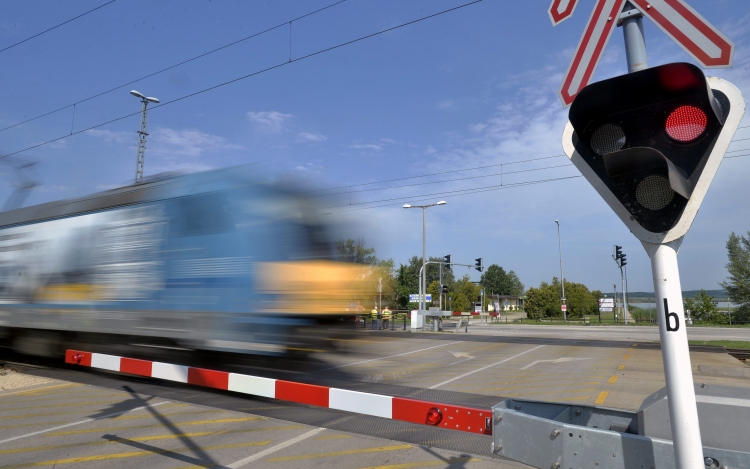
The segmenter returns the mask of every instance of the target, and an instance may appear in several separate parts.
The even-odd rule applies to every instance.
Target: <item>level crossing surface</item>
[[[316,407],[83,368],[76,369],[53,367],[48,359],[47,366],[26,369],[25,373],[54,380],[33,389],[0,393],[0,467],[46,467],[72,465],[88,467],[132,467],[135,463],[150,467],[226,467],[259,454],[252,467],[376,467],[392,469],[414,467],[525,467],[512,462],[489,458],[490,435],[476,435]],[[515,334],[511,337],[481,333],[479,327],[470,327],[470,334],[419,334],[365,330],[343,342],[336,352],[320,353],[303,362],[278,362],[276,366],[238,366],[235,372],[394,396],[409,396],[486,408],[508,397],[594,405],[635,410],[646,396],[665,385],[659,344],[647,341],[585,339],[574,332],[555,338]],[[692,351],[694,382],[750,387],[750,367],[724,353]]]

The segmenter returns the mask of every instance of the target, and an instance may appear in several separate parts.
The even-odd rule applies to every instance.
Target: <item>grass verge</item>
[[[690,340],[688,344],[693,345],[721,346],[728,348],[743,349],[750,349],[750,342],[746,341],[740,341],[718,340],[703,341],[697,340]]]

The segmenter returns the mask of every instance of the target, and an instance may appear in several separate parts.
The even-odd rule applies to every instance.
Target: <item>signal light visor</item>
[[[683,105],[674,110],[667,118],[665,126],[665,130],[670,137],[678,142],[687,143],[695,140],[705,132],[707,126],[708,120],[705,112],[696,106],[688,105]]]
[[[425,423],[431,425],[437,425],[441,422],[442,418],[442,414],[438,408],[434,407],[427,412],[426,421]]]

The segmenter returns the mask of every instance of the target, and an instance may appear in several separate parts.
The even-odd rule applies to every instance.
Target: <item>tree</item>
[[[737,236],[733,231],[730,235],[726,244],[729,261],[726,265],[729,275],[727,279],[719,284],[727,291],[731,300],[740,305],[734,314],[740,320],[746,320],[750,319],[750,231],[748,231],[747,236]]]
[[[511,295],[516,296],[521,296],[524,291],[524,287],[513,270],[506,272],[502,267],[492,263],[481,276],[480,284],[484,287],[487,294]]]
[[[461,311],[468,312],[473,310],[472,305],[480,295],[480,286],[474,284],[471,280],[469,275],[464,275],[463,277],[455,282],[449,296],[453,297],[452,306],[454,311]]]
[[[724,324],[728,322],[728,318],[718,311],[717,304],[713,297],[708,295],[705,290],[701,289],[693,298],[686,298],[684,301],[684,309],[689,312],[694,321],[699,322],[703,322],[717,324]]]
[[[560,280],[553,276],[552,283],[542,282],[539,288],[529,288],[526,293],[525,309],[529,318],[556,317],[562,316],[561,305],[561,289]],[[575,318],[598,313],[598,295],[602,293],[597,291],[592,292],[583,284],[571,282],[565,280],[565,289],[568,318]]]
[[[409,266],[401,264],[398,270],[397,279],[397,303],[399,309],[409,309],[409,295],[413,293],[417,293],[419,289],[419,282],[417,274]]]
[[[362,237],[355,239],[341,239],[336,242],[336,257],[338,261],[353,263],[371,265],[376,265],[378,260],[375,254],[375,248],[367,248],[365,239]]]

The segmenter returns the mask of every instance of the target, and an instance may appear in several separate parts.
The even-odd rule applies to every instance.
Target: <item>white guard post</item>
[[[676,468],[704,468],[704,462],[691,366],[684,314],[682,294],[677,259],[677,254],[683,237],[666,244],[654,244],[643,242],[651,261],[659,329],[668,399],[669,412],[672,431]]]

